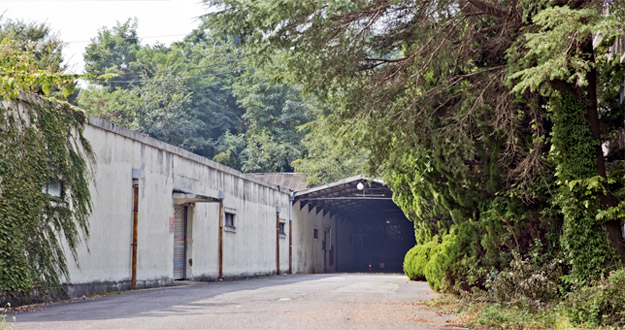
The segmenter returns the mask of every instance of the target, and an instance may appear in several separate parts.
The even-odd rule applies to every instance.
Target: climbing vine
[[[566,92],[561,92],[559,97],[553,96],[549,106],[549,114],[554,124],[551,134],[552,148],[550,152],[550,157],[556,168],[555,175],[558,179],[557,183],[559,187],[553,203],[561,209],[564,220],[561,240],[562,246],[567,253],[576,279],[582,283],[599,278],[605,271],[604,266],[614,254],[610,251],[605,231],[601,227],[602,223],[596,219],[602,208],[601,202],[599,198],[600,194],[606,194],[604,177],[597,175],[595,153],[599,142],[593,137],[585,117],[587,105],[584,101],[577,98]]]
[[[9,298],[13,296],[30,297],[33,293],[44,294],[55,292],[68,274],[65,252],[66,246],[75,257],[76,250],[82,239],[88,236],[88,217],[91,211],[89,184],[91,149],[83,134],[86,117],[84,113],[74,108],[66,102],[37,94],[56,95],[66,94],[64,90],[72,88],[68,76],[39,70],[35,67],[29,54],[18,50],[4,40],[0,45],[0,70],[1,74],[0,87],[0,210],[0,297]]]

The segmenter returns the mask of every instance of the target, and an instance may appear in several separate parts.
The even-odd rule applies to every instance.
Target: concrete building
[[[93,212],[90,218],[90,237],[77,249],[78,263],[69,258],[70,279],[65,288],[70,297],[113,290],[168,285],[177,280],[209,280],[230,279],[280,273],[313,273],[343,271],[400,271],[404,253],[415,244],[412,226],[390,199],[390,191],[378,180],[371,181],[359,176],[328,185],[296,191],[265,181],[286,182],[301,188],[302,180],[290,174],[269,176],[245,174],[184,150],[96,118],[90,118],[84,133],[96,157],[92,187]]]

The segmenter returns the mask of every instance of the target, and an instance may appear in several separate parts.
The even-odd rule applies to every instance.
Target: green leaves
[[[20,92],[35,93],[41,92],[45,95],[63,98],[69,96],[74,90],[74,80],[80,77],[80,75],[66,74],[39,69],[38,64],[34,57],[31,53],[21,50],[14,40],[5,39],[0,42],[0,99],[7,100],[14,100],[18,98]]]
[[[598,35],[602,37],[602,41],[614,43],[616,36],[622,36],[625,25],[622,21],[617,23],[614,16],[603,14],[599,6],[579,9],[573,9],[568,6],[548,6],[532,17],[534,25],[526,28],[527,32],[523,36],[514,46],[507,51],[507,56],[512,65],[508,79],[513,86],[512,93],[523,93],[527,90],[534,92],[542,91],[547,94],[550,89],[540,89],[551,82],[559,80],[581,88],[588,86],[586,75],[596,65],[595,58],[586,52],[582,44],[591,40]]]
[[[90,147],[81,134],[86,117],[68,104],[22,91],[18,99],[4,102],[0,109],[0,163],[0,178],[12,178],[0,180],[0,277],[0,291],[30,299],[32,294],[38,292],[44,295],[58,290],[68,275],[65,252],[61,246],[61,241],[67,242],[70,252],[75,253],[79,243],[88,236],[88,218],[91,208],[88,178],[89,174],[86,161],[90,154]],[[50,196],[41,188],[47,186],[52,181],[61,182],[64,191],[61,197]]]

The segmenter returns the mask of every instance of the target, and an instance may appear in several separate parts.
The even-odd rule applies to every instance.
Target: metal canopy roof
[[[294,201],[300,201],[300,209],[307,207],[310,212],[313,208],[318,212],[337,214],[345,218],[354,217],[360,215],[382,215],[384,216],[399,215],[403,216],[402,211],[393,203],[391,190],[380,179],[370,178],[359,175],[328,184],[299,191],[294,194]],[[357,187],[358,183],[362,183],[364,187],[361,191]]]
[[[201,203],[205,202],[212,203],[216,203],[221,202],[219,198],[192,193],[187,192],[177,189],[173,189],[172,195],[175,204],[192,203]]]

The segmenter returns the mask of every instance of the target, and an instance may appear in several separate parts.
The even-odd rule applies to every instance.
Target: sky
[[[141,39],[141,44],[152,44],[159,42],[168,45],[181,39],[200,24],[198,17],[208,11],[200,0],[32,0],[10,1],[0,0],[0,14],[5,19],[20,19],[26,21],[46,22],[65,44],[64,51],[65,62],[68,66],[68,71],[72,73],[82,73],[84,67],[83,56],[84,49],[97,34],[98,30],[105,26],[111,28],[118,21],[123,23],[129,18],[138,18],[138,35]]]

